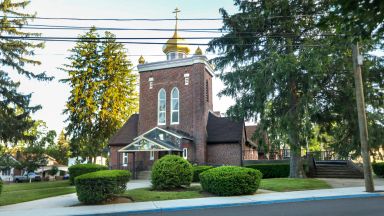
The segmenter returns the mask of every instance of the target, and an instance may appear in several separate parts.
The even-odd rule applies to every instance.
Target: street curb
[[[252,201],[240,203],[216,204],[209,204],[201,206],[189,206],[181,207],[161,208],[161,207],[153,209],[143,210],[132,210],[117,212],[106,213],[92,214],[75,214],[78,215],[86,216],[95,215],[112,215],[114,216],[136,214],[153,213],[173,212],[178,211],[194,210],[201,209],[232,207],[240,206],[253,205],[263,205],[274,204],[285,203],[300,202],[311,201],[330,200],[339,199],[358,198],[381,197],[383,197],[384,195],[376,193],[371,193],[369,194],[342,195],[335,196],[315,197],[301,198],[291,199],[273,200],[269,201]]]

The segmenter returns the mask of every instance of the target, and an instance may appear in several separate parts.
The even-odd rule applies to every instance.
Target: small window
[[[158,94],[158,125],[165,125],[166,123],[166,93],[164,89],[160,89],[159,93]]]
[[[184,159],[188,159],[188,149],[187,148],[183,148],[183,157]]]
[[[176,87],[172,89],[171,96],[171,124],[179,124],[179,91]]]
[[[184,75],[185,81],[185,85],[189,85],[189,74],[187,73],[185,74]]]
[[[124,153],[123,154],[123,166],[127,166],[128,164],[128,153],[126,152]]]
[[[150,160],[154,160],[154,151],[150,151]]]

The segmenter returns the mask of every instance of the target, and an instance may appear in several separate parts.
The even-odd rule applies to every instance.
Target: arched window
[[[164,89],[160,89],[159,93],[158,94],[158,125],[165,125],[166,123],[166,93]]]
[[[179,91],[176,87],[172,89],[171,96],[171,124],[179,124]]]

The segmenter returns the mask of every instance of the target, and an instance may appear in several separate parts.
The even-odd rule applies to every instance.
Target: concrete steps
[[[316,169],[314,177],[317,178],[364,178],[363,174],[359,171],[349,166],[348,165],[347,161],[316,161]]]

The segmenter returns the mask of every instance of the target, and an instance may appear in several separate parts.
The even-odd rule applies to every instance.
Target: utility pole
[[[353,66],[355,83],[356,95],[357,108],[360,139],[361,145],[361,153],[363,160],[363,166],[365,183],[365,187],[367,192],[374,192],[374,186],[372,174],[372,169],[370,159],[368,141],[368,134],[367,123],[364,98],[362,76],[361,71],[361,67],[363,60],[362,56],[359,53],[359,46],[357,42],[355,46],[354,44],[352,49],[353,59]]]

